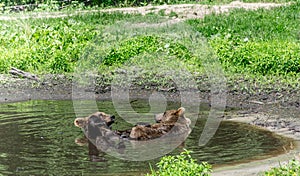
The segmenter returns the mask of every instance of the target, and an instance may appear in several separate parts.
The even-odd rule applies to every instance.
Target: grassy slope
[[[6,72],[12,66],[20,69],[37,73],[56,73],[73,72],[73,66],[80,57],[81,53],[89,42],[93,40],[103,29],[106,25],[110,25],[116,21],[128,18],[131,15],[125,15],[116,13],[112,14],[94,13],[96,14],[92,14],[59,19],[38,19],[14,21],[9,22],[5,21],[0,21],[0,30],[2,34],[0,37],[0,72]]]
[[[300,16],[299,12],[300,8],[300,4],[297,3],[288,7],[280,7],[273,10],[267,10],[261,9],[257,11],[253,11],[235,10],[227,15],[211,15],[206,17],[202,20],[189,20],[188,23],[193,26],[206,37],[209,39],[210,43],[214,49],[228,74],[235,79],[241,79],[235,77],[240,76],[264,84],[270,84],[271,87],[279,83],[283,86],[289,86],[298,87],[300,67],[300,44],[299,42]]]
[[[209,38],[211,44],[217,53],[224,66],[229,69],[233,68],[236,72],[247,72],[256,73],[264,75],[271,74],[277,74],[281,75],[290,74],[296,74],[300,72],[300,53],[298,52],[300,48],[299,41],[300,17],[299,13],[300,5],[299,4],[289,7],[282,7],[271,10],[246,11],[242,10],[237,10],[233,11],[228,15],[213,15],[205,17],[204,20],[191,20],[188,22],[206,37]]]
[[[265,10],[261,9],[256,11],[235,10],[228,14],[212,15],[206,17],[202,20],[190,20],[186,22],[206,37],[218,56],[224,68],[229,76],[233,81],[242,77],[251,81],[257,79],[263,83],[268,82],[271,86],[275,83],[287,82],[286,86],[292,85],[297,86],[297,80],[300,70],[299,34],[300,6],[298,3],[289,7],[282,7],[271,10]],[[95,13],[86,15],[70,17],[61,19],[41,19],[7,22],[1,21],[0,30],[2,35],[0,35],[0,72],[7,72],[11,66],[35,73],[59,73],[72,72],[76,63],[80,58],[88,43],[101,33],[105,26],[112,24],[116,21],[134,17],[138,20],[143,21],[143,19],[140,15],[106,14]],[[109,73],[111,70],[111,66],[121,64],[118,59],[116,63],[116,57],[126,60],[147,50],[159,51],[161,48],[165,48],[166,44],[169,46],[170,42],[161,40],[153,41],[147,40],[150,38],[140,37],[128,42],[121,42],[120,47],[112,48],[106,52],[109,54],[104,57]],[[191,57],[189,52],[184,48],[185,43],[180,41],[171,43],[172,48],[163,51],[173,54],[177,58],[185,57],[188,62],[188,66],[192,72],[202,72],[201,64],[198,60]],[[150,18],[152,22],[158,19],[158,17],[150,14],[145,17]],[[139,64],[151,65],[147,60],[139,61]],[[154,38],[161,34],[157,34]]]

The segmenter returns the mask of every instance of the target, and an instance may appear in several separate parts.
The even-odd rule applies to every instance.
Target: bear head
[[[74,125],[80,128],[83,128],[87,126],[88,125],[96,126],[100,124],[104,124],[108,126],[109,127],[114,123],[115,117],[114,115],[109,115],[103,112],[97,112],[87,117],[83,118],[76,118],[74,121]]]
[[[189,119],[184,116],[185,110],[185,108],[181,107],[176,110],[169,110],[159,114],[155,115],[155,121],[158,123],[181,123],[185,124],[190,125],[191,123],[190,119]]]

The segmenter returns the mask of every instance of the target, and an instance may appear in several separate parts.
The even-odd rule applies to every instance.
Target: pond
[[[153,167],[159,158],[148,161],[133,161],[123,160],[102,152],[96,153],[91,153],[86,145],[80,146],[74,142],[83,137],[83,132],[78,128],[73,125],[75,115],[72,101],[55,101],[45,100],[41,101],[35,100],[23,102],[4,104],[0,104],[0,173],[4,175],[114,175],[140,175],[149,171],[149,162]],[[199,146],[198,141],[205,122],[205,117],[209,108],[208,106],[203,105],[200,114],[202,118],[198,119],[196,124],[191,133],[185,142],[183,147],[195,152],[191,155],[199,161],[205,161],[216,166],[220,165],[236,163],[265,158],[283,152],[282,146],[289,144],[289,140],[276,135],[270,132],[258,129],[245,124],[225,121],[221,123],[214,137],[204,146]],[[97,104],[100,110],[107,113],[116,115],[116,123],[112,128],[130,128],[132,125],[126,122],[118,116],[114,110],[112,101],[98,101]],[[131,103],[135,110],[139,112],[145,112],[149,111],[149,106],[148,101],[141,100],[137,100]],[[168,109],[174,109],[179,107],[181,103],[173,102],[168,102]],[[170,154],[179,154],[183,149],[179,147]],[[82,109],[83,114],[89,114],[93,113],[87,108]]]

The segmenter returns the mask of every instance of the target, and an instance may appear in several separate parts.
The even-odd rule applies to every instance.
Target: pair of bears
[[[101,141],[101,137],[110,138],[124,138],[132,140],[146,140],[158,138],[170,132],[174,135],[190,132],[190,127],[189,127],[191,123],[190,119],[185,117],[184,112],[185,114],[185,108],[181,107],[176,110],[168,110],[163,113],[155,115],[155,119],[156,123],[152,124],[145,123],[141,122],[136,124],[135,126],[130,129],[122,131],[118,130],[111,130],[111,125],[114,123],[115,117],[110,115],[103,112],[97,112],[87,117],[83,118],[76,118],[73,125],[84,129],[86,137],[90,139],[97,139],[97,141]]]

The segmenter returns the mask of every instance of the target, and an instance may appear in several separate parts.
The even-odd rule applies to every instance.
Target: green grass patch
[[[300,73],[300,51],[300,43],[296,42],[286,41],[281,40],[281,41],[274,40],[268,41],[262,41],[258,42],[252,41],[240,43],[234,47],[231,40],[218,38],[218,39],[211,40],[211,44],[217,53],[223,65],[227,70],[232,71],[238,73],[249,73],[261,75],[295,75]]]
[[[115,23],[117,21],[132,17],[132,15],[117,13],[110,14],[102,13],[96,13],[92,14],[74,16],[74,17],[50,19],[35,19],[20,21],[0,21],[0,30],[2,35],[0,35],[0,72],[7,72],[12,66],[26,71],[37,73],[57,73],[72,72],[75,64],[79,59],[87,44],[95,39],[102,31],[105,26]]]
[[[147,89],[152,86],[156,87],[176,87],[176,84],[172,81],[184,78],[191,81],[191,73],[198,72],[204,73],[202,65],[207,59],[211,58],[209,62],[213,64],[213,60],[209,54],[210,50],[206,50],[207,44],[205,39],[195,35],[195,31],[179,34],[186,30],[192,30],[183,23],[172,26],[167,26],[159,27],[155,22],[153,27],[143,27],[144,23],[135,23],[130,25],[134,26],[137,25],[142,27],[129,27],[126,22],[123,24],[118,24],[107,29],[111,33],[100,35],[98,40],[93,43],[86,49],[86,53],[77,64],[77,68],[76,73],[80,73],[77,80],[86,85],[85,81],[85,77],[90,77],[87,75],[99,75],[97,84],[110,84],[114,81],[123,78],[115,83],[119,84],[133,81],[133,85],[146,86]],[[188,84],[190,82],[183,80],[176,83],[185,88],[195,86]],[[132,78],[135,80],[129,80],[122,75],[126,75],[128,78]],[[193,37],[195,41],[191,39]]]
[[[260,9],[256,11],[235,10],[226,15],[222,14],[215,14],[207,16],[202,20],[189,20],[188,23],[193,26],[198,31],[208,38],[211,45],[214,49],[220,60],[224,68],[228,71],[234,73],[240,73],[260,75],[296,75],[300,73],[300,56],[299,52],[300,46],[299,38],[300,20],[300,3],[296,3],[286,7],[280,7],[269,10]]]
[[[176,176],[184,176],[182,175],[191,176],[209,176],[212,171],[212,166],[209,164],[205,162],[198,164],[197,161],[190,156],[191,151],[185,150],[186,151],[180,153],[179,155],[171,156],[166,156],[162,157],[160,161],[156,164],[157,168],[156,172],[151,166],[151,174],[147,174],[147,176],[171,176],[169,175]]]
[[[250,11],[242,9],[237,9],[233,10],[227,14],[214,14],[206,16],[203,20],[189,20],[188,23],[195,27],[196,30],[200,32],[206,37],[211,38],[215,36],[224,37],[229,37],[233,40],[237,40],[237,42],[246,38],[250,40],[259,41],[267,41],[276,39],[279,40],[290,40],[292,41],[299,40],[299,31],[300,23],[298,23],[300,19],[300,3],[296,3],[289,6],[278,7],[271,10],[263,9],[259,9],[254,11]]]
[[[120,65],[131,58],[144,52],[163,52],[167,53],[171,56],[175,56],[181,59],[182,60],[188,60],[192,57],[190,52],[189,51],[184,45],[177,42],[174,42],[170,40],[169,41],[165,39],[158,36],[152,35],[145,35],[143,36],[135,37],[121,42],[120,45],[115,48],[113,48],[109,51],[108,55],[103,58],[102,63],[102,64],[110,66],[114,64]]]
[[[266,176],[296,176],[300,174],[300,165],[299,161],[295,160],[290,160],[289,163],[282,165],[281,165],[278,167],[273,168],[268,171],[267,171],[263,174]]]

